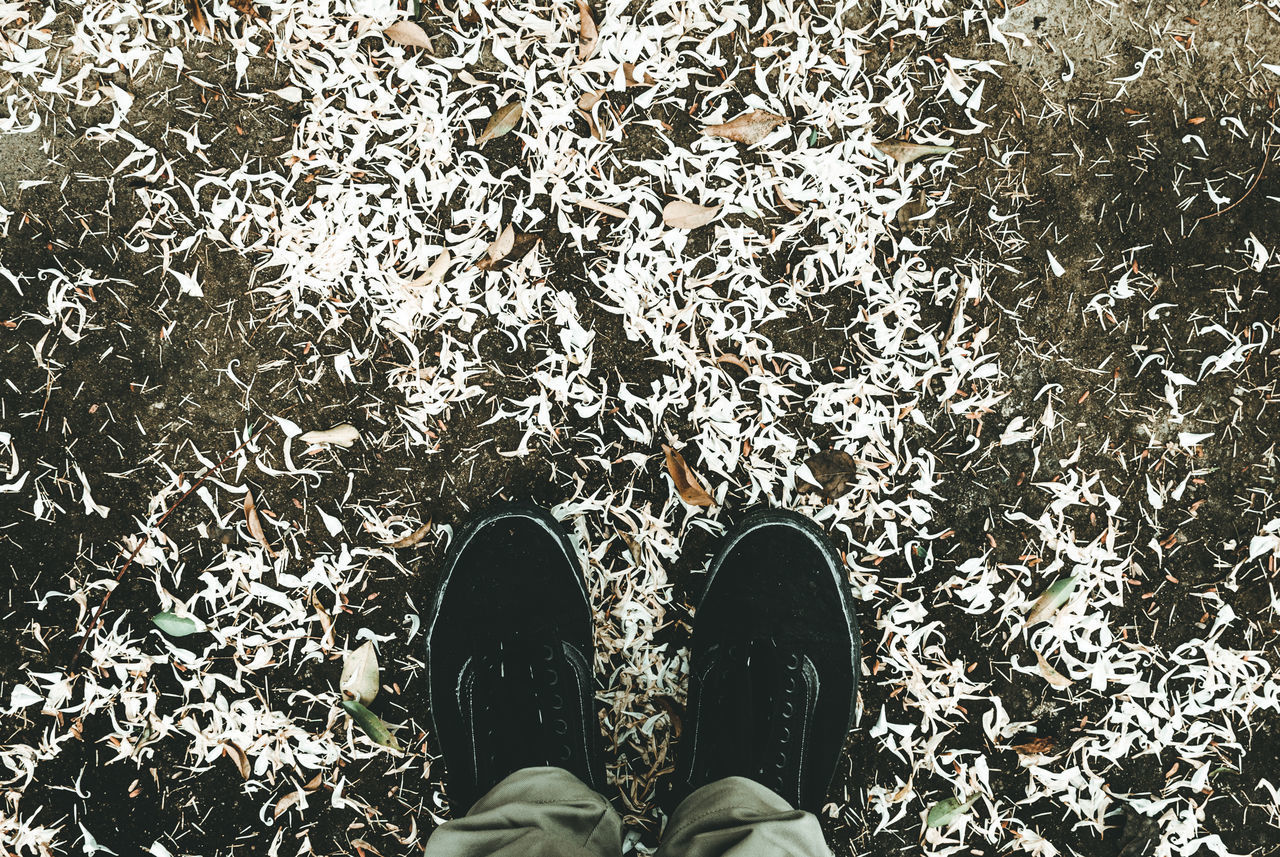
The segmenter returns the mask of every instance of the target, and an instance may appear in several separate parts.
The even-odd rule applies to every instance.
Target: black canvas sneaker
[[[594,710],[592,615],[579,562],[562,526],[543,509],[514,504],[480,517],[459,535],[449,549],[427,626],[426,665],[435,738],[445,760],[447,794],[456,815],[460,815],[508,774],[525,767],[552,766],[567,769],[597,791],[604,786],[598,723]]]
[[[800,514],[777,510],[755,511],[731,530],[710,567],[707,585],[693,622],[687,747],[681,747],[676,800],[704,784],[729,776],[744,776],[769,787],[797,808],[815,812],[821,807],[835,772],[852,722],[859,667],[860,640],[848,585],[840,557],[819,526]]]

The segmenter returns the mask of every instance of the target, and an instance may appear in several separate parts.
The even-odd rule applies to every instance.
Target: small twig
[[[137,555],[150,540],[150,533],[146,531],[137,545],[131,552],[115,577],[115,584],[105,593],[81,639],[76,651],[71,660],[70,667],[74,666],[84,648],[86,641],[95,629],[111,595],[119,585]],[[261,428],[253,432],[233,450],[216,463],[206,468],[204,472],[165,512],[153,526],[158,529],[187,497],[198,489],[204,481],[244,448],[269,426],[268,423]]]
[[[42,425],[51,395],[52,384],[54,376],[51,370],[48,374],[46,389],[46,393],[39,416],[36,428],[37,432]]]
[[[1219,215],[1231,210],[1247,198],[1260,181],[1264,173],[1271,154],[1271,134],[1268,134],[1267,140],[1264,144],[1264,159],[1252,182],[1241,197],[1234,201],[1226,207],[1197,218],[1196,223]]]

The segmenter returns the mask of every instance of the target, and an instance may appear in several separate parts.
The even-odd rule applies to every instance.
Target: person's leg
[[[447,556],[427,625],[425,662],[434,736],[445,762],[446,792],[455,819],[436,830],[426,844],[429,857],[490,857],[494,855],[571,855],[575,857],[616,857],[621,851],[621,821],[600,791],[604,784],[599,727],[594,710],[592,614],[575,552],[560,526],[546,511],[530,506],[511,506],[480,518],[457,536]]]
[[[777,794],[753,780],[735,776],[714,781],[699,788],[682,801],[668,822],[657,857],[830,857],[818,819],[813,814],[794,808]]]
[[[450,821],[433,832],[427,841],[424,857],[619,857],[622,846],[622,827],[619,815],[604,797],[564,769],[549,767],[523,768],[508,776],[474,804],[466,816]]]
[[[775,853],[805,857],[828,854],[815,816],[833,779],[852,720],[859,667],[860,640],[843,562],[820,528],[802,515],[765,510],[748,516],[727,535],[725,544],[711,564],[706,588],[694,619],[686,745],[681,746],[675,797],[684,799],[673,812],[662,850],[663,857],[750,857]]]

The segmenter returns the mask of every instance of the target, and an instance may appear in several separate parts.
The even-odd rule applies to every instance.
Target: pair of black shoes
[[[834,775],[852,717],[861,645],[841,560],[821,529],[800,514],[771,510],[754,512],[732,529],[714,560],[695,620],[686,729],[673,796],[680,798],[701,785],[732,775],[747,777],[771,788],[798,809],[818,810]],[[482,516],[455,539],[447,558],[428,625],[426,665],[436,739],[447,766],[448,797],[459,814],[511,772],[533,765],[566,768],[599,792],[605,785],[599,726],[594,707],[592,613],[577,557],[559,523],[539,507],[513,506]]]

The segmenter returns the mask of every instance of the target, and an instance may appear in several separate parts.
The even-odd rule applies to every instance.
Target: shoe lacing
[[[567,767],[574,758],[574,730],[570,728],[571,704],[582,694],[559,640],[525,637],[496,641],[490,649],[474,656],[469,708],[474,744],[478,781],[497,781],[507,774],[524,767],[543,766]]]
[[[748,776],[794,801],[799,793],[805,765],[808,734],[818,687],[813,666],[801,651],[769,639],[737,642],[709,653],[708,668],[701,678],[699,724],[708,723],[710,732],[694,735],[694,775],[701,783],[731,775]]]

